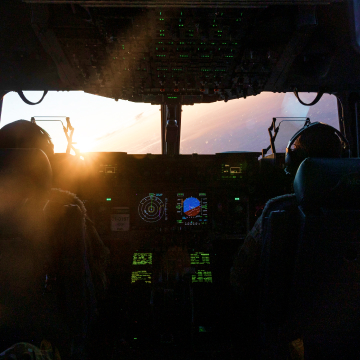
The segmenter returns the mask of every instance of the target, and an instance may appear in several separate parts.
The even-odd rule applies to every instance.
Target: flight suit
[[[262,248],[264,244],[264,219],[273,211],[294,208],[297,204],[295,194],[289,194],[274,198],[268,201],[264,208],[262,215],[258,218],[253,227],[246,237],[243,244],[240,247],[234,259],[233,266],[230,273],[230,280],[231,284],[240,297],[249,299],[248,303],[257,304],[259,299],[258,288],[260,263]],[[289,356],[294,360],[300,360],[304,358],[304,347],[302,339],[299,338],[289,343]]]

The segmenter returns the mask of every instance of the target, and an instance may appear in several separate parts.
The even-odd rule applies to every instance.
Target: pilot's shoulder
[[[80,219],[86,219],[86,209],[82,201],[74,194],[68,191],[63,190],[55,188],[52,188],[50,192],[49,201],[46,206],[44,210],[46,216],[50,219],[52,219],[57,222],[65,219],[63,218],[76,217],[73,219],[75,222],[75,218]]]
[[[271,199],[267,202],[265,206],[262,214],[262,218],[269,216],[272,211],[277,211],[286,210],[293,207],[297,205],[297,203],[295,194],[286,194]]]
[[[73,193],[69,191],[64,190],[56,188],[52,188],[50,194],[50,201],[61,205],[76,205],[80,208],[81,212],[85,215],[86,213],[86,209],[83,202]]]

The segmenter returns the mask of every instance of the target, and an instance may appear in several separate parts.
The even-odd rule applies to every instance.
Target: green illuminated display
[[[133,261],[132,265],[145,265],[152,264],[152,253],[134,253],[133,256]]]
[[[239,167],[230,167],[230,173],[233,174],[242,173],[242,166],[237,166]]]
[[[192,266],[193,265],[199,265],[210,264],[210,257],[209,253],[197,252],[190,254],[190,258]]]
[[[212,332],[212,328],[207,326],[199,326],[199,332]]]
[[[134,283],[139,281],[143,281],[143,282],[151,284],[151,273],[148,272],[144,270],[145,271],[136,271],[132,272],[131,279],[131,283]]]
[[[239,162],[238,166],[231,166],[228,164],[222,164],[221,168],[222,176],[223,179],[234,179],[238,178],[240,179],[242,178],[243,168],[243,164]]]
[[[192,283],[199,283],[197,282],[206,283],[212,283],[212,271],[198,270],[195,275],[192,275]]]

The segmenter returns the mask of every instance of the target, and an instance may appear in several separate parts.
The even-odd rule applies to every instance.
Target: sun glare
[[[85,138],[84,139],[78,140],[77,140],[75,145],[73,146],[77,149],[80,150],[81,153],[85,153],[86,152],[91,151],[95,144],[95,141],[91,139]]]

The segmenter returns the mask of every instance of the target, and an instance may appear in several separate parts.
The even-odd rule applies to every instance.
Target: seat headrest
[[[336,158],[307,158],[301,164],[296,174],[294,182],[294,189],[299,205],[306,209],[310,209],[315,207],[345,208],[360,209],[360,159],[354,159],[350,158],[344,159]]]
[[[5,186],[8,184],[16,184],[16,186],[22,186],[33,191],[40,192],[45,192],[51,190],[52,178],[52,173],[51,166],[47,157],[43,151],[39,149],[0,149],[0,186]]]

